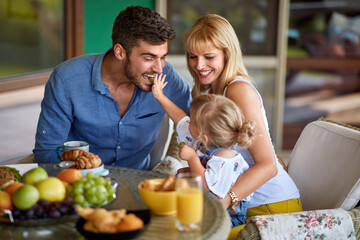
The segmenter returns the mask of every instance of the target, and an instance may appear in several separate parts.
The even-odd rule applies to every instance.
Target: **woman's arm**
[[[157,99],[165,111],[173,121],[176,124],[183,118],[188,115],[184,112],[184,111],[175,104],[168,98],[163,94],[163,90],[162,89],[167,85],[167,81],[166,83],[165,80],[166,75],[165,75],[160,74],[155,77],[153,86],[152,87],[152,92],[155,99]]]
[[[239,107],[246,121],[253,120],[256,122],[256,137],[249,150],[254,160],[255,164],[251,167],[238,178],[232,190],[239,199],[243,199],[260,187],[277,174],[277,169],[275,156],[272,144],[265,125],[261,110],[261,103],[257,94],[249,84],[242,82],[235,82],[229,86],[225,96],[234,101]],[[231,202],[229,195],[221,200],[225,206],[229,206]]]

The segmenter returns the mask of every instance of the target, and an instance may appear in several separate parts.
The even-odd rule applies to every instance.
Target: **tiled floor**
[[[0,94],[0,164],[12,162],[22,158],[32,153],[35,141],[35,135],[37,123],[40,111],[40,104],[43,94],[43,86],[38,86],[40,87],[31,88],[24,90],[2,94]]]

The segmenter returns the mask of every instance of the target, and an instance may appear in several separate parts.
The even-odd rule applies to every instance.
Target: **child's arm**
[[[198,156],[193,148],[185,144],[179,144],[179,157],[184,160],[187,161],[190,169],[190,172],[195,176],[201,176],[203,184],[204,189],[205,189],[209,190],[205,177],[205,169],[202,165]]]
[[[166,86],[167,82],[165,82],[165,79],[166,75],[164,75],[160,74],[155,76],[154,83],[152,87],[152,91],[154,98],[158,100],[160,104],[169,116],[173,121],[176,124],[183,118],[188,115],[185,112],[175,104],[163,94],[163,90],[162,89]]]

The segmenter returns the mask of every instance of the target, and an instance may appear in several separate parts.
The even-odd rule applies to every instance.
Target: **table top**
[[[231,229],[231,224],[229,216],[227,212],[218,199],[211,193],[205,191],[204,198],[204,214],[201,231],[199,233],[190,235],[187,233],[178,232],[175,227],[175,214],[166,216],[152,214],[150,222],[145,231],[136,239],[187,239],[226,239]],[[117,199],[105,207],[109,209],[115,209],[124,208],[128,210],[137,210],[146,209],[138,191],[137,185],[145,179],[154,178],[162,178],[167,176],[164,174],[152,171],[144,171],[127,168],[108,166],[104,167],[110,171],[108,176],[116,180],[119,184],[117,188]],[[0,224],[0,230],[1,234],[0,239],[65,239],[69,240],[74,239],[84,239],[76,229],[75,226],[77,219],[76,217],[68,222],[49,225],[32,227],[20,226],[13,226],[9,224]],[[49,176],[57,176],[58,170],[54,168],[55,164],[38,164],[47,170]]]

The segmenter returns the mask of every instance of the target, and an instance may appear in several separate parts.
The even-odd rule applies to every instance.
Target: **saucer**
[[[87,169],[79,169],[83,176],[85,176],[88,172],[92,172],[98,174],[100,176],[107,176],[109,174],[109,170],[104,168],[104,164],[101,165],[101,166],[97,168]]]
[[[84,177],[88,172],[92,172],[97,174],[100,176],[106,176],[109,174],[109,170],[104,167],[104,165],[103,163],[100,167],[88,169],[79,169],[79,170],[82,174]],[[66,163],[60,163],[55,165],[54,168],[59,171],[69,168],[73,168],[73,164],[65,162]]]

